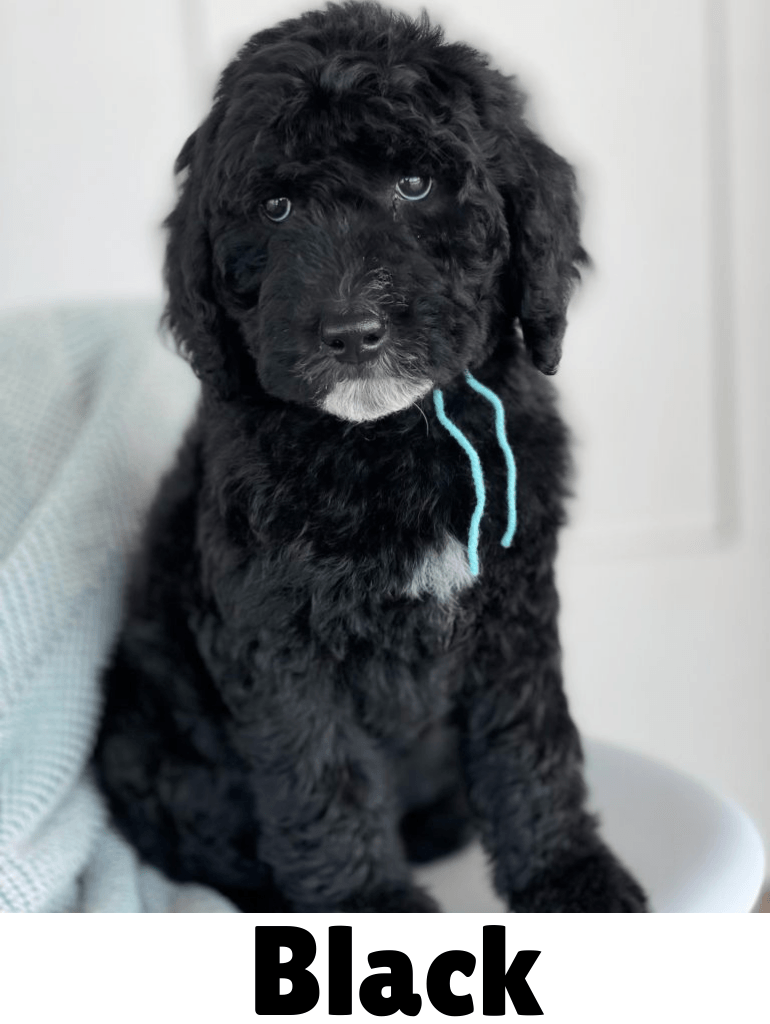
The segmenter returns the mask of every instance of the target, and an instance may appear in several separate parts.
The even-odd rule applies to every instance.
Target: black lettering
[[[505,996],[506,990],[518,1015],[541,1015],[543,1012],[526,981],[526,975],[539,956],[541,951],[527,950],[518,951],[508,970],[505,970],[505,926],[493,925],[483,927],[483,1015],[505,1015]]]
[[[459,950],[451,950],[438,955],[431,964],[427,976],[427,993],[430,1001],[435,1008],[444,1015],[453,1016],[467,1015],[473,1013],[473,1000],[471,994],[457,995],[451,991],[451,974],[457,971],[468,977],[474,972],[476,958],[470,952]]]
[[[373,1015],[386,1016],[400,1011],[409,1016],[415,1016],[419,1013],[422,1002],[420,995],[413,992],[413,973],[411,961],[407,955],[397,950],[380,950],[368,955],[369,967],[390,967],[390,973],[369,975],[360,985],[359,996],[363,1008]],[[383,989],[389,986],[391,990],[390,997],[383,996]]]
[[[255,932],[255,1009],[257,1014],[300,1014],[309,1012],[319,1000],[319,985],[317,979],[307,968],[313,962],[316,952],[316,943],[311,933],[302,928],[294,926],[256,926]],[[280,963],[280,947],[288,947],[293,955],[287,963]],[[288,978],[292,986],[290,993],[280,994],[280,978]]]
[[[348,926],[330,926],[329,931],[329,993],[328,1006],[329,1014],[338,1015],[350,1015],[352,1011],[352,928]]]

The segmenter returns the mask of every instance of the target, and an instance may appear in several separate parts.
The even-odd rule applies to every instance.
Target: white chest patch
[[[407,596],[415,598],[430,595],[442,602],[448,602],[462,590],[472,585],[474,581],[469,564],[465,546],[449,534],[442,548],[428,552],[415,570],[405,592]]]

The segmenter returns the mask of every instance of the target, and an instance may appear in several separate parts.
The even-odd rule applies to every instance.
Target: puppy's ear
[[[214,278],[215,271],[211,243],[207,228],[208,218],[203,190],[206,172],[205,151],[214,128],[213,114],[187,140],[177,158],[174,169],[181,181],[177,205],[164,222],[168,232],[164,272],[168,297],[164,317],[180,350],[204,385],[210,387],[222,398],[246,391],[253,372],[244,356],[236,325],[229,319],[217,301]]]
[[[523,119],[524,98],[511,80],[493,72],[486,100],[486,115],[495,139],[498,186],[503,194],[511,244],[507,299],[520,323],[524,340],[536,367],[546,374],[555,374],[559,364],[566,325],[566,310],[574,288],[580,277],[580,266],[589,262],[579,238],[579,212],[575,175],[570,165],[538,138]]]

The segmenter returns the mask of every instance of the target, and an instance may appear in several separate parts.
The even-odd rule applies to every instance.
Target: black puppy
[[[559,362],[568,301],[582,261],[573,172],[526,125],[518,89],[468,46],[446,44],[439,29],[369,4],[349,3],[305,15],[253,36],[222,76],[212,111],[181,151],[176,170],[184,174],[178,205],[168,219],[167,322],[203,384],[198,415],[151,511],[143,553],[133,574],[123,629],[105,678],[106,711],[96,753],[97,772],[119,826],[146,859],[175,878],[209,883],[250,910],[429,911],[439,908],[410,881],[408,862],[430,858],[463,842],[473,822],[493,860],[495,885],[513,909],[523,911],[642,911],[645,896],[600,839],[584,804],[580,743],[562,689],[553,566],[568,469],[567,437],[546,378]]]

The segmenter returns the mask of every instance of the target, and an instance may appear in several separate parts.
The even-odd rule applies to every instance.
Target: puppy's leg
[[[391,778],[384,758],[351,716],[338,706],[312,704],[295,691],[287,696],[284,685],[280,702],[258,701],[249,712],[247,722],[242,709],[233,740],[251,767],[256,815],[260,823],[259,858],[269,866],[276,885],[294,912],[429,912],[439,910],[434,901],[411,883],[398,832],[398,811]],[[322,680],[315,678],[311,690],[325,689]]]
[[[425,863],[459,849],[472,839],[474,830],[460,765],[457,728],[447,719],[442,719],[423,730],[412,745],[394,754],[392,760],[398,781],[398,796],[402,814],[400,831],[408,861],[417,864]]]
[[[493,858],[495,886],[514,911],[547,912],[633,912],[647,910],[644,892],[598,836],[595,820],[586,812],[580,741],[569,713],[562,685],[556,616],[558,604],[549,558],[538,562],[532,550],[526,564],[518,566],[515,582],[501,585],[509,591],[491,614],[483,615],[475,647],[469,662],[465,709],[464,757],[471,803],[480,820],[483,841]]]
[[[408,860],[414,864],[423,864],[452,853],[466,845],[475,835],[464,791],[460,786],[441,795],[433,803],[415,808],[405,814],[401,821],[400,829]]]
[[[109,802],[114,822],[145,860],[176,880],[205,883],[221,890],[242,907],[241,893],[248,897],[249,908],[262,911],[289,910],[275,888],[269,868],[259,860],[259,828],[250,796],[248,767],[232,750],[224,733],[215,694],[207,693],[207,677],[196,677],[194,663],[180,643],[173,648],[167,632],[157,622],[132,622],[126,627],[105,674],[106,708],[94,755],[95,774]]]

